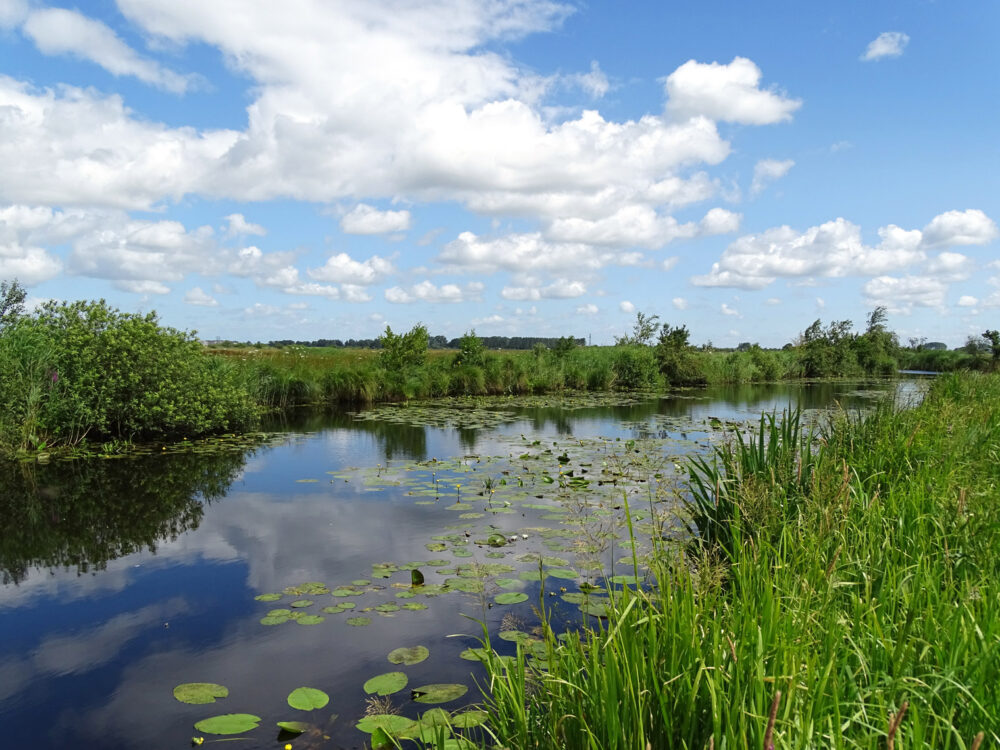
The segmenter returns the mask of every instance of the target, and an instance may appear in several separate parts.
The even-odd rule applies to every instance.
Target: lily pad
[[[302,608],[310,606],[313,604],[313,600],[304,599],[300,599],[302,600],[297,600],[290,603],[289,606],[293,608]]]
[[[403,610],[409,610],[413,611],[422,610],[428,609],[428,606],[425,604],[417,602],[408,603],[401,605]]]
[[[411,690],[411,697],[414,701],[422,703],[442,703],[451,701],[459,698],[465,694],[468,690],[467,686],[462,684],[429,684]]]
[[[472,647],[464,650],[460,653],[460,658],[470,661],[485,661],[488,657],[490,653],[490,650],[482,647]]]
[[[527,594],[520,592],[507,592],[496,596],[494,600],[498,604],[504,605],[520,603],[525,601],[529,598]]]
[[[286,615],[273,616],[269,615],[260,619],[260,624],[267,626],[279,625],[288,621],[290,617]]]
[[[274,593],[267,593],[256,596],[255,601],[270,602],[281,600],[282,594]]]
[[[288,704],[293,708],[301,710],[312,710],[322,708],[328,704],[329,700],[329,696],[321,690],[315,688],[305,687],[299,687],[292,691],[289,695],[287,699]]]
[[[403,716],[392,714],[375,714],[377,715],[367,716],[363,718],[356,724],[356,728],[363,732],[371,734],[378,728],[390,735],[397,735],[410,729],[417,724],[416,722]]]
[[[244,733],[256,728],[262,719],[256,715],[237,713],[216,716],[205,719],[194,724],[196,730],[208,734],[218,734],[223,735]]]
[[[429,654],[429,650],[423,646],[415,646],[413,647],[402,647],[395,649],[389,653],[387,658],[390,663],[396,664],[413,665],[422,662],[428,658]]]
[[[173,696],[180,702],[190,704],[207,704],[214,703],[217,698],[225,698],[230,694],[227,687],[213,683],[185,683],[174,687]]]
[[[371,618],[362,616],[355,617],[349,618],[346,621],[348,625],[359,627],[368,625],[372,622]]]
[[[323,622],[325,618],[319,615],[305,615],[295,618],[297,623],[300,625],[315,625]]]
[[[300,734],[309,730],[312,726],[311,723],[298,721],[284,721],[280,722],[277,722],[277,726],[284,731],[296,734]]]
[[[571,580],[577,578],[577,574],[574,570],[566,568],[551,568],[544,571],[546,575],[556,578],[569,579]]]
[[[482,725],[488,719],[488,715],[485,711],[473,710],[453,715],[450,720],[453,727],[460,728],[469,728]]]
[[[388,672],[371,678],[364,683],[363,688],[366,693],[386,696],[401,690],[408,684],[408,678],[404,672]]]

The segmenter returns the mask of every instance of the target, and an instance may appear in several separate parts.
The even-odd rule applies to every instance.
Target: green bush
[[[646,346],[636,346],[622,345],[617,347],[611,368],[613,376],[613,385],[616,389],[631,390],[648,389],[657,386],[659,378],[657,362],[652,350]]]
[[[254,422],[258,411],[228,364],[205,355],[202,346],[191,334],[158,325],[156,314],[141,315],[122,313],[103,302],[49,303],[34,316],[22,319],[4,329],[0,341],[4,374],[0,388],[0,402],[6,404],[3,419],[3,438],[8,448],[48,443],[75,444],[87,436],[137,438],[186,436],[244,427]]]

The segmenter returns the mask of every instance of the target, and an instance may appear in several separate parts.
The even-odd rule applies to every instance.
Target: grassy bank
[[[520,655],[517,667],[507,670],[498,658],[490,662],[491,726],[499,746],[510,748],[701,748],[910,747],[967,748],[1000,742],[1000,505],[1000,376],[943,375],[920,408],[900,412],[888,403],[866,418],[841,417],[812,446],[792,422],[762,423],[762,435],[720,450],[713,460],[691,466],[691,515],[700,535],[685,546],[664,544],[651,573],[654,584],[648,592],[621,592],[610,618],[579,635],[558,640],[549,632],[542,663]]]

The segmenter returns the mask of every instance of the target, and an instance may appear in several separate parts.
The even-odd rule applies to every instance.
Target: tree
[[[0,331],[12,324],[23,315],[27,292],[16,279],[10,282],[6,281],[0,282]]]
[[[658,327],[659,315],[647,315],[639,310],[636,314],[636,320],[631,335],[627,334],[624,336],[615,338],[615,343],[620,346],[633,345],[648,345],[652,343],[653,337],[657,334]]]
[[[456,366],[462,365],[483,366],[485,359],[485,347],[482,340],[477,336],[474,329],[461,337],[459,348],[459,352],[456,356],[454,362]]]
[[[691,347],[689,343],[690,333],[685,325],[673,327],[668,324],[663,324],[660,331],[655,351],[659,371],[665,376],[670,385],[684,385],[691,384],[696,379],[695,368],[692,363],[690,351]]]
[[[418,323],[408,332],[404,334],[396,334],[392,332],[391,328],[388,324],[385,331],[378,339],[382,346],[378,361],[380,366],[389,371],[399,373],[420,367],[425,363],[429,342],[429,335],[426,327]]]
[[[1000,362],[1000,331],[994,330],[986,330],[982,335],[989,343],[992,354],[992,358],[994,363]]]

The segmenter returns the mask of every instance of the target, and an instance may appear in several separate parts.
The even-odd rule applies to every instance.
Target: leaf
[[[213,683],[185,683],[174,687],[173,696],[180,702],[190,704],[207,704],[214,703],[217,698],[226,698],[229,694],[229,690],[224,686]]]
[[[329,696],[324,692],[318,689],[307,687],[299,687],[292,691],[289,695],[287,699],[288,704],[293,708],[301,710],[311,710],[322,708],[328,704],[329,700]]]
[[[451,718],[451,726],[458,728],[469,728],[482,725],[488,719],[488,715],[485,711],[471,710],[462,713],[456,714]]]
[[[495,603],[503,605],[514,604],[526,601],[529,598],[527,594],[520,592],[509,592],[500,594],[495,597]]]
[[[408,681],[406,674],[397,671],[385,673],[371,678],[364,683],[363,688],[367,694],[375,694],[383,696],[391,694],[403,689],[407,685]]]
[[[414,568],[411,572],[411,586],[415,587],[424,586],[424,577],[420,570]]]
[[[210,734],[240,734],[256,728],[261,720],[257,715],[237,713],[215,716],[199,721],[194,726],[198,731]]]
[[[442,703],[451,701],[461,697],[467,692],[468,688],[462,684],[428,684],[411,690],[411,697],[414,701],[422,703]]]
[[[566,568],[551,568],[545,570],[545,575],[552,577],[564,579],[573,579],[577,578],[577,574],[574,570]]]
[[[395,747],[395,743],[390,735],[381,727],[376,727],[372,733],[371,740],[371,744],[372,750],[389,750]]]
[[[287,732],[298,734],[308,731],[312,727],[311,723],[298,721],[283,721],[281,722],[276,722],[278,727]]]
[[[282,615],[280,616],[266,616],[260,619],[260,624],[269,626],[282,624],[286,622],[290,619],[288,616]]]
[[[392,650],[387,657],[389,662],[395,664],[413,665],[421,662],[427,659],[429,655],[429,650],[421,645],[411,647],[402,647]]]
[[[349,618],[346,621],[348,625],[355,626],[355,627],[366,626],[372,623],[371,618],[360,616]]]
[[[300,625],[315,625],[325,621],[324,617],[317,615],[303,615],[294,619]]]
[[[270,602],[276,601],[281,599],[282,595],[277,593],[267,593],[256,596],[255,601]]]
[[[405,731],[416,725],[416,722],[403,716],[392,714],[375,714],[377,715],[367,716],[363,718],[356,724],[356,728],[363,732],[370,733],[374,733],[375,729],[380,729],[390,735],[395,735]]]

